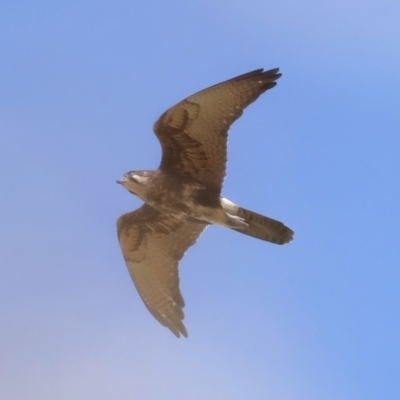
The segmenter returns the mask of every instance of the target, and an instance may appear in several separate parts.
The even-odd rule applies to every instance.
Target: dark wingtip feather
[[[263,74],[270,75],[280,75],[282,74],[278,74],[279,70],[279,68],[274,68],[263,72]]]
[[[280,68],[276,68],[265,71],[261,68],[262,69],[257,69],[244,74],[238,76],[234,78],[231,79],[235,80],[239,80],[251,78],[256,77],[262,77],[264,81],[265,80],[272,81],[279,79],[282,75],[282,73],[278,73]]]
[[[180,338],[181,335],[185,337],[186,338],[188,337],[188,333],[183,323],[180,320],[180,323],[175,322],[175,324],[170,323],[170,324],[167,325],[168,329],[178,338]]]
[[[276,86],[276,80],[280,78],[283,74],[279,73],[278,74],[279,68],[276,68],[266,71],[261,70],[263,69],[253,71],[248,74],[245,74],[243,77],[247,77],[245,76],[248,75],[248,79],[250,77],[257,79],[260,84],[260,92],[262,93]]]

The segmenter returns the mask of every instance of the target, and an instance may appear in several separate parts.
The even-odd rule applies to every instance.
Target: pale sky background
[[[247,0],[139,1],[2,1],[0,5],[0,332],[0,398],[10,400],[205,400],[264,400],[396,400],[400,398],[399,246],[400,146],[400,1]],[[157,168],[161,150],[152,130],[153,123],[167,108],[189,95],[208,86],[258,68],[280,67],[283,74],[276,87],[248,108],[230,132],[228,173],[223,194],[238,204],[280,220],[295,230],[295,240],[287,246],[276,246],[212,226],[182,260],[180,271],[189,339],[177,339],[147,312],[130,279],[116,239],[115,221],[119,215],[137,208],[141,203],[114,182],[128,170]]]

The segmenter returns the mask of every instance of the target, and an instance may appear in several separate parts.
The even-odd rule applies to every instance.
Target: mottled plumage
[[[226,169],[228,131],[231,124],[242,115],[243,110],[264,92],[276,85],[276,80],[281,76],[276,69],[265,71],[259,69],[213,86],[188,97],[165,112],[154,125],[154,131],[162,146],[162,159],[159,168],[154,171],[130,171],[119,182],[129,191],[143,200],[145,204],[137,210],[121,216],[117,221],[118,236],[123,254],[131,276],[138,291],[147,308],[160,323],[167,327],[178,337],[188,335],[183,323],[184,315],[183,311],[184,301],[179,289],[178,263],[188,248],[193,245],[208,224],[220,225],[259,239],[282,245],[292,240],[293,232],[282,223],[240,207],[220,196]]]

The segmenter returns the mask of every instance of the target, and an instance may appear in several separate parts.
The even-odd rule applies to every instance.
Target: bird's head
[[[149,182],[150,176],[150,171],[130,171],[126,173],[119,180],[115,181],[120,184],[131,193],[135,195],[144,200],[145,200],[147,191],[147,187]]]

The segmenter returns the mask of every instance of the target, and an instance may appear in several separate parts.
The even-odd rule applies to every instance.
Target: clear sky
[[[400,135],[400,5],[398,1],[245,0],[141,1],[2,1],[0,7],[0,370],[0,398],[10,400],[131,400],[251,400],[394,400],[400,397],[399,247]],[[140,202],[114,182],[128,170],[157,168],[161,150],[151,128],[156,119],[174,103],[205,87],[258,68],[280,67],[283,74],[276,87],[252,104],[230,131],[228,174],[222,194],[242,206],[283,221],[295,231],[295,240],[287,246],[277,246],[212,226],[188,252],[179,266],[189,339],[177,339],[147,312],[130,279],[117,242],[115,224],[117,217],[140,206]]]

